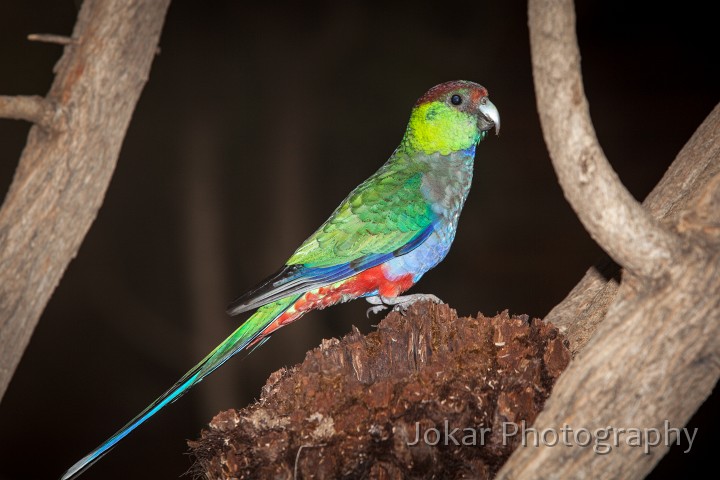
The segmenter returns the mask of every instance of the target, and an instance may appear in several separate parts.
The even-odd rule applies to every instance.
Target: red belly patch
[[[294,305],[289,308],[264,329],[259,338],[265,337],[280,328],[296,320],[309,311],[323,309],[332,305],[354,299],[371,292],[378,292],[380,296],[391,297],[396,297],[413,285],[413,274],[406,274],[392,280],[388,279],[385,273],[383,265],[379,265],[362,272],[341,282],[319,288],[306,293],[296,301]]]

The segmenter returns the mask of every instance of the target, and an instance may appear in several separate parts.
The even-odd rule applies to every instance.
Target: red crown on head
[[[476,103],[482,98],[488,95],[488,92],[486,88],[476,83],[463,80],[458,80],[456,81],[450,81],[435,86],[428,90],[424,95],[420,97],[416,103],[416,106],[429,102],[436,101],[442,99],[450,93],[462,89],[470,90],[471,102]]]

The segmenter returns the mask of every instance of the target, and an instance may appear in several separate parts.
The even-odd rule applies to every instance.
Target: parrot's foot
[[[404,315],[408,308],[413,304],[419,301],[431,301],[437,304],[441,304],[444,302],[436,296],[431,294],[411,294],[411,295],[392,297],[376,296],[366,297],[366,301],[374,305],[367,310],[367,316],[379,313],[392,305],[394,311],[398,311]]]
[[[371,296],[365,298],[367,302],[375,306],[369,308],[366,312],[366,317],[367,315],[368,319],[371,314],[377,314],[388,308],[386,303],[383,301],[383,297],[379,296]]]

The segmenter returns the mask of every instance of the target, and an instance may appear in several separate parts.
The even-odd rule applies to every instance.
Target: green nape
[[[454,151],[465,150],[477,144],[481,137],[481,133],[478,129],[476,119],[471,115],[450,106],[443,102],[436,101],[422,104],[413,109],[406,133],[402,143],[413,150],[429,154],[438,152],[443,155],[447,155]]]

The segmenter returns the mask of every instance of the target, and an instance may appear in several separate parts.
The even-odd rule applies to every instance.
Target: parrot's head
[[[428,153],[438,152],[445,155],[453,151],[465,150],[475,146],[493,127],[498,134],[500,127],[500,120],[498,111],[488,97],[487,89],[476,83],[461,80],[442,83],[430,89],[417,101],[412,111],[405,138],[413,147]]]

